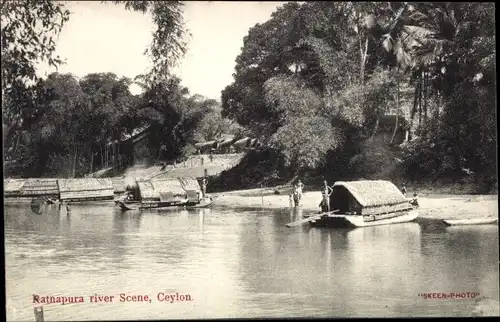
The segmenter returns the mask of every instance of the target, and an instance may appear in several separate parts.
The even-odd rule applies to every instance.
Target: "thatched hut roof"
[[[215,141],[212,141],[196,143],[195,146],[198,149],[210,149],[214,148],[214,149],[218,147],[219,142]]]
[[[187,177],[185,178],[178,178],[178,179],[181,184],[182,188],[186,191],[201,191],[201,188],[197,179],[193,178],[189,178]]]
[[[153,200],[157,201],[161,199],[161,196],[165,194],[170,193],[175,197],[176,196],[184,197],[186,193],[180,181],[176,178],[170,178],[166,179],[159,179],[143,180],[137,181],[139,188],[140,193],[142,201],[149,201]]]
[[[182,186],[181,182],[176,178],[169,178],[167,179],[152,179],[151,181],[153,185],[154,189],[160,192],[171,192],[175,195],[184,195],[185,191]]]
[[[112,180],[112,184],[114,189],[114,193],[122,193],[126,191],[126,187],[127,187],[125,180],[125,177],[112,177],[111,180]]]
[[[260,146],[261,144],[258,140],[254,138],[255,139],[249,138],[248,137],[235,141],[233,144],[233,146],[241,149],[244,148],[254,148]]]
[[[114,195],[114,187],[111,178],[80,178],[78,179],[59,179],[58,182],[61,200],[83,201],[84,200],[102,200],[113,199]]]
[[[39,178],[35,179],[27,179],[20,192],[22,196],[59,196],[59,188],[58,184],[57,179],[53,178]]]
[[[233,145],[234,146],[238,148],[242,148],[246,147],[250,145],[251,139],[247,137],[242,139],[241,139],[234,142]]]
[[[26,179],[4,179],[4,193],[5,197],[9,197],[20,196],[20,192],[22,188],[26,181]]]
[[[137,182],[142,200],[154,200],[159,199],[159,196],[157,192],[156,192],[152,183],[150,180],[138,180]]]
[[[332,195],[339,192],[339,190],[344,189],[350,193],[363,208],[398,204],[403,203],[408,203],[408,201],[399,189],[391,182],[382,180],[360,180],[362,181],[336,182],[333,187],[333,191]]]
[[[233,137],[226,137],[224,138],[223,138],[218,141],[219,143],[218,147],[221,148],[228,147],[235,143],[236,141],[237,140]]]

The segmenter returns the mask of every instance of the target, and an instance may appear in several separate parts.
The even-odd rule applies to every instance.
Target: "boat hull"
[[[207,200],[202,200],[200,203],[192,205],[186,205],[185,208],[188,209],[209,208],[207,207],[209,207],[213,204],[213,200],[211,199]]]
[[[326,214],[319,218],[310,221],[310,225],[314,227],[346,228],[365,227],[410,222],[414,220],[418,217],[418,210],[410,210],[405,212],[380,215],[381,219],[376,216],[348,215],[344,215]],[[366,218],[371,217],[373,218]]]
[[[467,219],[447,220],[443,220],[447,225],[452,226],[472,225],[476,225],[493,224],[497,223],[497,219],[495,218],[489,218],[481,219],[483,218],[479,218],[477,219]]]
[[[210,207],[213,203],[213,199],[207,199],[197,203],[188,203],[184,202],[180,203],[181,202],[171,203],[152,203],[146,204],[138,202],[129,202],[115,201],[122,211],[135,210],[155,209],[162,210],[168,210],[189,209],[206,208]]]

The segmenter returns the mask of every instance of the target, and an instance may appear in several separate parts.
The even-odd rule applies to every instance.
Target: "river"
[[[44,305],[45,321],[102,320],[262,317],[352,317],[470,316],[478,299],[424,299],[419,293],[442,292],[477,292],[483,297],[499,301],[498,248],[498,225],[489,225],[457,228],[423,227],[416,223],[410,223],[354,229],[286,228],[285,224],[302,215],[294,211],[208,209],[169,211],[121,212],[108,205],[73,205],[69,216],[58,211],[56,206],[49,206],[43,215],[35,215],[27,205],[5,205],[5,232],[7,321],[34,321],[33,296],[84,296],[84,303]],[[153,300],[144,302],[120,302],[119,293],[130,295],[148,295]],[[89,295],[115,296],[112,302],[90,303]],[[174,302],[158,300],[158,293],[163,300],[167,294],[181,294]]]

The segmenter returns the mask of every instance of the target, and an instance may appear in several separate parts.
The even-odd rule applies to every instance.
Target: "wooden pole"
[[[261,183],[261,200],[262,208],[264,204],[263,193],[263,186]]]
[[[91,150],[91,154],[90,169],[90,173],[93,173],[94,165],[94,153],[92,149]]]
[[[38,322],[44,322],[44,320],[43,307],[41,306],[37,307],[34,307],[35,321]]]

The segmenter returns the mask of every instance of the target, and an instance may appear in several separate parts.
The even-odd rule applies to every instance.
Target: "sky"
[[[56,52],[67,63],[59,67],[58,73],[71,73],[78,77],[82,77],[89,73],[112,72],[118,75],[133,78],[147,70],[150,63],[144,51],[150,43],[155,27],[149,14],[145,15],[139,12],[128,11],[122,6],[103,4],[99,1],[76,1],[65,3],[72,14],[58,37]],[[191,94],[197,94],[219,100],[221,91],[232,82],[236,58],[239,54],[243,45],[243,38],[248,34],[248,30],[256,24],[265,22],[282,2],[229,2],[187,1],[184,7],[185,26],[192,35],[188,38],[188,51],[174,72],[182,79],[182,84],[189,89]],[[57,70],[42,62],[38,67],[38,76],[45,76]],[[139,93],[139,87],[134,85],[130,88],[134,94]]]

